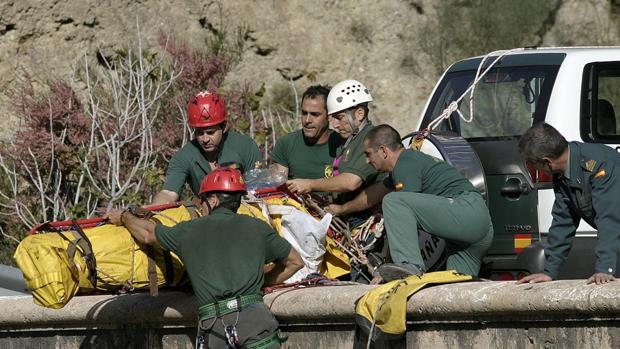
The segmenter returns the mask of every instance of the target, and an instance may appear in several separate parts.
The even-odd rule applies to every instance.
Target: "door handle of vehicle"
[[[509,178],[500,190],[502,195],[511,198],[517,198],[524,194],[528,194],[531,190],[530,186],[526,183],[523,183],[520,179],[516,178]]]

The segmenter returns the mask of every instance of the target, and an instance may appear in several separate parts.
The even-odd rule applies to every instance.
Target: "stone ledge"
[[[429,287],[412,296],[407,305],[408,319],[418,322],[480,321],[484,318],[496,318],[495,321],[514,321],[518,319],[539,320],[563,318],[568,319],[601,319],[620,318],[620,282],[614,282],[604,285],[586,285],[584,280],[565,280],[539,284],[517,285],[513,282],[473,282]],[[81,327],[96,327],[141,326],[147,323],[162,327],[193,326],[197,315],[195,298],[192,294],[175,291],[164,291],[156,298],[144,293],[117,296],[109,295],[77,296],[65,308],[57,310],[44,308],[33,304],[31,296],[0,297],[0,329],[23,328],[42,328],[54,326]],[[353,323],[355,301],[374,286],[360,285],[356,286],[336,286],[303,288],[290,291],[285,290],[267,295],[264,300],[283,324]]]

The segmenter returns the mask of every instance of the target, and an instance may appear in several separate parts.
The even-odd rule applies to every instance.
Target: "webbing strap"
[[[149,289],[150,295],[155,297],[158,296],[158,287],[156,267],[156,263],[154,259],[154,248],[150,245],[146,245],[147,263],[148,277],[149,285]]]
[[[76,220],[72,220],[73,228],[74,226],[75,230],[71,230],[76,239],[73,241],[74,245],[79,246],[89,272],[89,280],[95,289],[97,285],[97,271],[96,262],[92,248],[92,244]],[[70,251],[68,248],[67,253],[71,252],[74,256],[75,250]]]
[[[147,263],[148,277],[149,285],[149,289],[150,295],[154,297],[158,296],[158,282],[155,257],[155,251],[152,245],[146,245]],[[150,211],[146,212],[148,213],[144,213],[144,216],[149,217],[149,219],[153,221],[157,224],[162,224],[158,219],[149,215]]]
[[[282,336],[279,330],[277,330],[269,336],[258,341],[253,343],[248,344],[245,346],[249,349],[263,349],[268,348],[273,345],[276,344],[280,344],[285,342],[287,338]]]
[[[164,276],[166,285],[170,285],[174,284],[174,268],[172,260],[171,252],[167,250],[162,250],[164,260],[165,270]]]
[[[199,307],[199,314],[200,320],[204,320],[239,311],[244,308],[252,304],[263,302],[262,295],[258,294],[254,294],[250,295],[232,298],[209,304]]]

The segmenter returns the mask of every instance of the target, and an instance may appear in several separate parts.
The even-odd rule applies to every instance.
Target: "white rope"
[[[473,110],[474,108],[474,95],[475,87],[479,82],[495,65],[503,57],[514,52],[524,50],[524,48],[515,48],[517,49],[493,51],[484,56],[479,65],[473,82],[462,94],[459,98],[452,102],[443,110],[441,114],[430,122],[427,127],[430,130],[435,129],[443,120],[448,119],[453,112],[457,112],[459,116],[464,122],[469,123],[473,122],[474,116]],[[469,93],[470,95],[469,99],[470,105],[470,113],[469,118],[465,118],[459,109],[459,102]],[[488,58],[497,54],[499,54],[491,64],[481,73],[483,67]]]

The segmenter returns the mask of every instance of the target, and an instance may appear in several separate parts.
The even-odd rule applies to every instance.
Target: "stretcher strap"
[[[93,253],[92,245],[90,241],[76,220],[72,220],[73,226],[75,230],[71,230],[75,238],[69,246],[67,252],[71,260],[72,260],[75,254],[76,246],[79,246],[89,273],[88,279],[96,290],[97,282],[97,271],[96,260]]]

